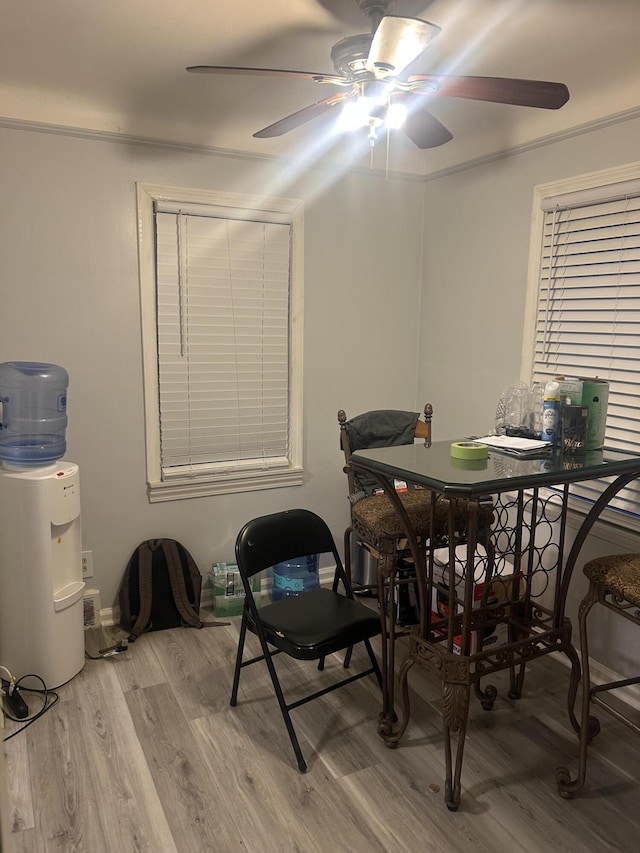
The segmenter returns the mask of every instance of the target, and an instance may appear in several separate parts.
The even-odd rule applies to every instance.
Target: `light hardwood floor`
[[[609,716],[602,717],[602,731],[592,747],[587,786],[580,798],[568,802],[557,795],[553,772],[560,763],[576,768],[577,740],[568,723],[564,705],[569,671],[551,656],[532,663],[527,674],[524,698],[516,702],[506,699],[506,676],[492,678],[500,693],[493,711],[487,713],[473,700],[466,746],[461,810],[451,814],[443,802],[444,757],[441,743],[438,683],[418,666],[412,669],[413,715],[409,730],[397,751],[388,749],[375,732],[380,699],[374,679],[359,681],[292,712],[309,769],[300,775],[263,663],[243,670],[238,707],[230,708],[229,701],[239,618],[228,627],[167,630],[143,636],[123,655],[107,660],[88,660],[82,672],[59,690],[60,703],[22,733],[4,743],[9,803],[5,853],[45,853],[79,851],[94,853],[233,851],[302,853],[436,851],[532,851],[636,851],[640,823],[640,740]],[[320,674],[313,663],[299,664],[280,656],[277,661],[289,699],[310,682],[329,681],[341,664],[335,656]],[[86,633],[90,653],[122,634],[118,629],[98,629]],[[8,722],[4,734],[10,734],[16,724]]]

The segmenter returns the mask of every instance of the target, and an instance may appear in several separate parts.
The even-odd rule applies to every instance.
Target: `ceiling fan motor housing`
[[[336,73],[350,78],[355,77],[370,76],[367,71],[366,64],[372,41],[372,34],[360,34],[345,38],[334,45],[331,51],[331,57]]]

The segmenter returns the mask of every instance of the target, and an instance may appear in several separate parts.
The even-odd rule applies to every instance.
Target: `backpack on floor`
[[[119,588],[120,625],[129,634],[128,638],[132,643],[144,632],[184,626],[199,628],[216,625],[228,625],[228,622],[203,622],[199,617],[202,577],[198,568],[188,550],[180,543],[172,539],[152,539],[141,543],[134,551],[128,563]]]

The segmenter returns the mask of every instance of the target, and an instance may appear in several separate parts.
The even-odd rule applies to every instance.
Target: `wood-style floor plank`
[[[195,738],[169,684],[163,684],[130,691],[126,696],[132,719],[148,765],[151,769],[157,791],[174,838],[182,850],[237,850],[235,828],[215,806],[217,795],[217,781],[202,758],[201,746]]]
[[[11,747],[7,751],[4,767],[6,784],[9,795],[8,799],[9,807],[6,819],[12,832],[20,832],[33,828],[35,824],[31,791],[31,780],[30,776],[27,738],[15,733],[12,739]],[[13,732],[19,727],[16,725],[12,727]],[[5,733],[11,734],[8,728]]]
[[[34,831],[24,849],[45,851],[100,850],[112,843],[115,849],[135,851],[175,850],[173,841],[137,738],[113,667],[100,661],[101,669],[86,667],[71,683],[58,690],[63,699],[25,732],[11,740],[8,754],[17,753],[26,743],[29,764],[27,777],[30,781]]]
[[[640,820],[638,775],[640,738],[602,714],[602,731],[591,747],[586,788],[574,801],[558,797],[554,769],[564,763],[575,773],[579,745],[565,713],[569,671],[550,655],[529,666],[522,700],[509,700],[507,672],[489,678],[499,690],[494,709],[487,713],[472,699],[462,778],[462,803],[456,814],[445,809],[440,685],[434,675],[415,665],[410,674],[413,718],[397,750],[389,749],[375,732],[381,697],[375,679],[368,677],[291,711],[309,772],[300,775],[264,662],[243,669],[237,708],[228,706],[240,619],[233,618],[229,627],[162,631],[143,636],[125,654],[109,660],[87,661],[84,671],[58,691],[61,701],[28,729],[5,743],[10,823],[6,853],[153,851],[157,853],[272,853],[333,853],[337,851],[384,853],[467,853],[534,853],[570,850],[585,853],[636,850]],[[289,701],[344,675],[340,656],[331,657],[323,673],[312,662],[298,663],[280,655],[275,660]],[[92,653],[123,635],[119,628],[88,631],[87,646]],[[366,662],[363,653],[355,652],[352,670]],[[254,637],[249,637],[247,655],[259,651]],[[18,726],[8,722],[5,736]]]

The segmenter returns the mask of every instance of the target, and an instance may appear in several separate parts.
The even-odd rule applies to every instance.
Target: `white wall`
[[[62,364],[70,374],[66,458],[80,464],[84,549],[91,549],[103,608],[112,606],[128,557],[139,542],[156,535],[177,538],[190,549],[204,574],[212,560],[232,560],[236,533],[252,516],[295,506],[309,507],[325,516],[339,542],[348,518],[347,488],[339,444],[337,410],[344,407],[349,414],[376,407],[414,408],[417,373],[416,358],[421,280],[422,184],[404,180],[386,180],[373,174],[347,175],[314,170],[301,174],[288,164],[121,143],[102,138],[0,128],[2,298],[0,360],[42,360]],[[140,327],[136,232],[135,185],[136,181],[263,195],[271,192],[305,200],[305,483],[301,487],[149,505],[146,494]]]
[[[491,428],[499,391],[517,378],[520,358],[533,185],[638,159],[640,119],[591,132],[423,184],[360,173],[339,175],[315,169],[300,174],[288,164],[121,143],[95,137],[0,128],[0,165],[3,193],[0,208],[1,307],[0,360],[44,360],[62,364],[70,372],[68,458],[80,464],[83,517],[83,548],[93,550],[96,586],[101,590],[103,607],[111,607],[129,554],[142,539],[164,535],[184,541],[205,573],[211,560],[230,559],[237,531],[251,516],[293,506],[306,506],[324,515],[340,541],[348,513],[336,418],[339,407],[351,414],[377,407],[420,408],[427,399],[435,405],[434,439],[445,439]],[[146,494],[135,205],[135,181],[236,192],[275,193],[305,199],[305,483],[301,487],[149,505]],[[594,644],[594,655],[614,666],[628,641],[625,633],[611,654],[604,642]],[[626,550],[629,545],[593,539],[585,553]],[[580,571],[568,611],[573,614],[584,589]]]
[[[420,333],[421,348],[417,399],[429,399],[434,405],[434,439],[448,439],[483,433],[493,428],[496,405],[502,389],[519,379],[532,206],[534,185],[637,161],[640,148],[640,119],[635,119],[575,136],[427,182],[425,189],[424,289]],[[615,618],[615,631],[611,630],[612,620],[602,620],[603,628],[590,645],[592,656],[613,668],[632,669],[635,648],[632,627]],[[640,549],[640,539],[610,529],[590,538],[584,547],[572,584],[568,612],[575,622],[577,604],[587,589],[581,568],[585,560],[597,555]]]

